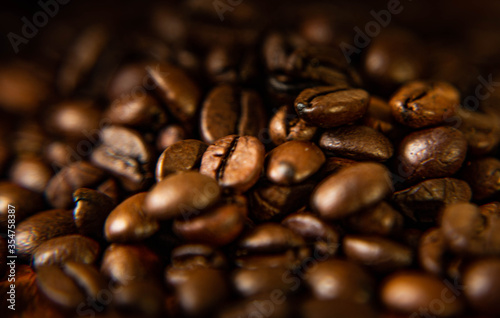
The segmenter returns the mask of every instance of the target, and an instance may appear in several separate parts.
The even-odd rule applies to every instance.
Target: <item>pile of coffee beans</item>
[[[489,318],[500,317],[500,32],[498,1],[466,1],[235,1],[203,0],[113,3],[108,0],[65,3],[55,0],[32,7],[0,12],[0,28],[10,40],[0,55],[0,317],[63,318],[67,317],[368,318],[440,317]]]

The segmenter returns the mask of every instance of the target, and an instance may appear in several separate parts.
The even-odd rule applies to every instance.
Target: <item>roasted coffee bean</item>
[[[468,144],[468,153],[475,155],[484,155],[489,153],[498,146],[500,139],[500,114],[493,109],[486,107],[482,107],[480,111],[471,111],[460,107],[458,110],[457,125],[459,122],[458,128],[464,135]]]
[[[75,204],[75,208],[73,210],[73,218],[80,234],[98,239],[103,237],[103,227],[106,219],[115,205],[110,197],[99,191],[84,188],[80,188],[74,192],[73,196]]]
[[[499,276],[500,272],[500,260],[497,258],[487,258],[473,262],[467,267],[463,275],[463,285],[465,286],[464,291],[467,300],[471,305],[472,307],[480,312],[494,316],[500,315],[500,306],[498,297],[500,294]]]
[[[284,72],[287,67],[288,57],[295,48],[308,45],[306,41],[300,37],[292,33],[290,34],[284,34],[276,32],[269,33],[263,41],[262,48],[262,53],[265,65],[270,72],[277,73]]]
[[[274,290],[280,290],[284,294],[290,293],[295,286],[290,284],[289,280],[285,280],[281,277],[287,270],[283,268],[266,268],[246,269],[236,269],[232,275],[232,281],[236,290],[245,297],[250,297],[270,293]],[[289,279],[294,282],[293,278]]]
[[[360,163],[349,167],[342,169],[337,173],[330,176],[316,187],[311,197],[311,205],[323,218],[330,219],[339,219],[353,214],[378,203],[392,192],[392,184],[388,170],[382,165],[375,163]]]
[[[108,123],[115,125],[119,125],[156,130],[164,125],[167,121],[167,116],[165,111],[154,98],[148,95],[143,95],[145,96],[131,97],[115,100],[109,107],[103,116],[105,119],[109,120]]]
[[[287,106],[283,106],[274,114],[269,123],[269,133],[272,140],[275,145],[280,145],[287,141],[295,140],[302,141],[309,141],[313,139],[317,131],[317,127],[310,125],[302,119],[298,117],[292,107]]]
[[[326,162],[323,167],[320,171],[319,173],[320,177],[324,179],[325,178],[330,175],[336,173],[342,169],[353,165],[359,162],[353,160],[339,157],[326,157]]]
[[[399,164],[397,171],[401,176],[411,182],[431,178],[449,177],[459,170],[465,158],[467,147],[467,143],[462,133],[454,128],[448,127],[438,127],[414,132],[404,138],[399,147],[398,156]]]
[[[254,53],[250,51],[241,52],[241,50],[237,48],[224,46],[214,46],[207,54],[205,62],[205,67],[209,77],[213,82],[220,83],[247,83],[256,79],[258,72],[257,63],[257,59]]]
[[[371,234],[376,235],[387,236],[401,232],[403,228],[404,222],[403,215],[386,202],[383,201],[373,207],[364,210],[347,218],[346,223],[349,228],[359,233],[370,235]]]
[[[7,228],[8,224],[13,224],[8,222],[9,219],[15,219],[17,224],[43,207],[43,199],[40,194],[31,191],[12,183],[3,181],[5,182],[0,182],[0,228],[2,232]],[[9,215],[14,215],[14,217],[9,217]],[[10,209],[11,213],[8,213]]]
[[[197,244],[186,244],[174,248],[171,253],[172,265],[174,268],[187,269],[191,269],[201,267],[219,269],[225,268],[227,262],[224,255],[213,247],[207,245]]]
[[[164,151],[165,149],[178,142],[182,140],[186,139],[187,134],[182,126],[175,124],[167,126],[158,132],[156,143],[156,149],[160,152]]]
[[[92,187],[96,185],[104,179],[104,172],[100,169],[85,161],[78,161],[65,167],[56,174],[49,182],[45,190],[45,194],[49,202],[56,208],[70,208],[73,204],[73,198],[72,196],[74,191],[80,188]]]
[[[317,86],[323,84],[312,81],[306,79],[302,79],[287,75],[278,73],[270,75],[267,80],[267,89],[269,94],[271,98],[272,105],[279,107],[283,105],[292,105],[293,111],[296,114],[293,106],[296,98],[303,90]]]
[[[408,247],[385,238],[373,236],[362,236],[346,235],[343,240],[343,250],[348,259],[366,266],[374,270],[381,272],[388,272],[407,267],[411,265],[413,261],[413,255],[412,250]]]
[[[393,200],[405,215],[415,221],[422,222],[435,222],[439,217],[439,213],[448,205],[460,202],[467,202],[472,198],[472,193],[468,184],[462,180],[451,178],[441,178],[437,179],[431,179],[423,181],[407,189],[393,193]]]
[[[418,249],[419,259],[420,266],[429,273],[434,274],[439,276],[443,274],[445,265],[445,254],[447,247],[441,229],[437,228],[432,228],[422,235],[419,245]]]
[[[121,180],[124,187],[132,191],[144,188],[152,181],[153,173],[153,155],[149,146],[138,132],[123,127],[115,126],[109,126],[101,130],[101,136],[102,144],[95,149],[91,156],[92,162],[97,166],[109,171]]]
[[[394,149],[390,141],[384,135],[369,127],[357,125],[350,125],[328,130],[321,135],[319,142],[319,146],[326,151],[334,156],[343,157],[360,161],[366,160],[371,161],[385,161],[392,157]]]
[[[161,287],[162,286],[155,281],[150,280],[146,281],[134,281],[125,285],[121,285],[113,289],[113,305],[121,315],[136,315],[142,317],[157,317],[164,312],[164,298],[165,296]]]
[[[339,235],[338,230],[314,215],[309,213],[295,213],[285,218],[281,223],[284,226],[288,228],[297,234],[303,237],[306,242],[313,245],[313,253],[314,257],[329,257],[335,255],[340,245],[339,240]]]
[[[336,318],[373,318],[380,317],[370,305],[362,305],[354,301],[338,300],[320,300],[312,299],[301,304],[301,317],[306,318],[326,318],[331,317],[333,312]],[[392,316],[389,318],[397,318]]]
[[[446,317],[458,315],[462,312],[464,306],[462,300],[456,296],[455,291],[445,284],[440,278],[419,272],[398,272],[387,278],[381,289],[381,301],[389,310],[409,315],[420,310],[426,310],[431,311],[433,315],[440,317]]]
[[[269,180],[280,185],[291,185],[300,183],[306,180],[316,173],[325,162],[325,157],[322,151],[313,143],[305,141],[289,141],[273,149],[268,155],[267,162],[266,175]]]
[[[473,197],[474,199],[479,200],[487,199],[500,193],[500,160],[492,157],[484,157],[486,158],[477,159],[467,163],[462,173],[462,176],[468,183],[472,189]]]
[[[374,295],[374,282],[372,278],[364,269],[355,263],[343,260],[332,259],[317,263],[305,271],[305,280],[315,298],[321,300],[338,300],[349,301],[360,304],[369,304]]]
[[[307,122],[316,126],[327,128],[339,126],[353,122],[361,118],[365,113],[368,107],[369,98],[369,94],[365,91],[361,89],[354,89],[340,84],[337,86],[324,86],[307,89],[301,92],[295,101],[295,108],[299,116]]]
[[[388,103],[381,98],[375,96],[371,96],[369,102],[368,108],[364,117],[362,121],[364,125],[376,130],[380,132],[391,139],[397,136],[399,129],[398,124],[393,117],[391,108]]]
[[[456,114],[458,106],[460,102],[460,94],[454,87],[445,82],[428,82],[417,81],[410,82],[401,87],[392,97],[389,103],[392,109],[392,113],[395,119],[402,124],[415,128],[419,128],[437,125],[445,122]]]
[[[99,243],[89,238],[77,234],[75,235],[69,235],[52,238],[42,243],[38,246],[33,254],[33,266],[37,268],[47,265],[60,265],[72,261],[85,264],[93,264],[96,260],[100,251]]]
[[[184,122],[191,120],[196,113],[200,101],[201,95],[200,91],[197,85],[185,72],[185,71],[175,66],[164,63],[162,64],[151,65],[146,67],[147,73],[154,82],[159,95],[166,104],[170,112],[178,119]]]
[[[143,203],[147,193],[143,192],[134,195],[126,199],[115,208],[111,212],[107,217],[104,226],[104,233],[107,241],[120,243],[141,241],[153,235],[159,228],[159,223],[154,219],[152,219],[144,215],[143,208]]]
[[[77,233],[77,229],[74,223],[72,211],[68,210],[57,209],[40,212],[24,220],[18,224],[16,232],[16,246],[17,254],[21,257],[28,257],[44,242],[52,238],[60,236],[73,234]]]
[[[227,188],[239,192],[245,192],[257,182],[264,164],[265,149],[263,144],[257,138],[250,136],[242,136],[230,135],[217,140],[214,144],[209,146],[203,155],[200,168],[200,173],[214,178],[222,188]]]
[[[27,189],[42,194],[53,174],[53,170],[45,162],[39,158],[33,157],[23,157],[14,162],[9,171],[9,179],[13,182]]]
[[[480,209],[476,205],[469,203],[457,203],[447,206],[444,211],[441,222],[442,233],[447,243],[451,250],[460,255],[475,255],[479,256],[488,255],[500,255],[500,213],[486,213],[482,214]]]
[[[220,318],[250,318],[257,313],[260,314],[264,310],[268,318],[284,318],[292,316],[293,305],[287,298],[286,300],[284,293],[278,289],[268,293],[246,298],[223,308],[217,317]],[[263,308],[271,308],[272,303],[272,311]]]
[[[157,182],[161,181],[170,174],[181,171],[196,170],[200,165],[202,157],[208,146],[204,143],[198,140],[190,139],[182,140],[170,146],[163,151],[158,160],[156,167],[156,178]]]
[[[176,217],[182,217],[189,220],[189,217],[198,215],[204,210],[218,201],[221,191],[217,183],[214,179],[194,171],[188,171],[186,172],[180,172],[167,177],[155,185],[149,192],[144,200],[144,211],[145,215],[160,219],[168,219]]]
[[[247,135],[260,137],[261,134],[266,126],[265,115],[261,99],[256,92],[249,90],[242,90],[230,85],[224,84],[216,87],[210,91],[203,104],[200,120],[201,124],[200,132],[203,140],[210,144],[223,137],[233,134],[241,136]]]
[[[143,94],[145,89],[153,86],[149,79],[146,71],[147,63],[143,62],[136,63],[132,63],[121,66],[112,77],[106,91],[106,94],[109,100],[113,102],[117,100],[139,95],[139,92]]]
[[[43,152],[44,148],[48,142],[48,136],[40,122],[36,122],[31,120],[29,121],[21,122],[19,127],[16,128],[15,134],[12,141],[10,141],[12,144],[12,148],[14,153],[20,156],[27,155],[36,156],[40,156]]]

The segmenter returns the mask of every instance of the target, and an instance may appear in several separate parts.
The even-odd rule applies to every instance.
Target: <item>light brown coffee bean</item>
[[[202,157],[208,146],[208,145],[198,140],[189,139],[185,140],[182,140],[175,143],[164,150],[158,159],[156,167],[156,179],[158,183],[170,174],[181,171],[196,170],[200,165]]]

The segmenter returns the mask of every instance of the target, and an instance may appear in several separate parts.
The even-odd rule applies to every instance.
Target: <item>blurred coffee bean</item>
[[[437,228],[432,228],[422,235],[420,241],[418,250],[420,266],[425,270],[430,273],[439,276],[443,274],[445,265],[445,261],[446,243],[443,236],[441,229]]]
[[[38,121],[27,120],[20,123],[18,127],[17,126],[15,130],[15,134],[13,137],[12,145],[14,153],[21,155],[31,155],[38,156],[42,154],[45,146],[48,142],[48,137],[46,132],[41,123]]]
[[[387,102],[381,98],[376,96],[371,96],[369,102],[368,108],[362,121],[364,125],[376,130],[376,131],[380,132],[391,139],[397,137],[398,129],[398,124],[395,120],[392,114],[391,108]]]
[[[462,172],[463,179],[468,182],[472,190],[474,200],[480,200],[487,199],[500,193],[500,160],[492,157],[485,157],[483,158],[474,160],[466,164]]]
[[[398,155],[399,165],[397,169],[397,173],[410,182],[419,181],[425,179],[432,178],[449,177],[459,170],[465,158],[467,147],[467,143],[462,133],[454,128],[448,127],[438,127],[414,132],[405,137],[399,147]]]
[[[500,268],[500,259],[496,258],[487,258],[473,262],[467,267],[463,276],[463,285],[466,286],[464,292],[467,300],[471,305],[475,309],[482,313],[494,316],[496,315],[500,315],[500,306],[499,302],[500,288],[499,280]]]
[[[394,150],[392,144],[384,135],[369,127],[357,125],[349,125],[341,127],[330,129],[322,134],[319,141],[319,146],[334,156],[344,157],[360,161],[364,160],[375,161],[385,161],[392,157]]]
[[[301,317],[306,318],[325,318],[332,317],[332,312],[335,318],[369,318],[382,317],[377,315],[373,308],[368,305],[362,305],[354,301],[338,300],[320,300],[312,299],[306,301],[301,304]]]
[[[250,136],[244,136],[230,135],[217,140],[214,144],[209,146],[203,155],[200,168],[200,173],[214,178],[222,188],[229,189],[238,192],[245,192],[255,184],[258,180],[264,164],[265,149],[263,144],[257,138]]]
[[[271,104],[277,108],[283,105],[290,105],[293,109],[293,113],[295,113],[294,103],[297,96],[302,91],[306,89],[321,85],[321,83],[316,82],[305,79],[296,78],[285,74],[277,73],[279,74],[273,74],[269,76],[266,83],[266,87],[271,99]]]
[[[202,159],[202,157],[208,146],[204,143],[198,140],[188,139],[176,142],[164,150],[158,159],[156,167],[156,179],[158,183],[170,174],[181,171],[186,171],[198,169]]]
[[[279,73],[284,72],[287,66],[289,56],[295,48],[306,46],[307,42],[300,37],[294,34],[284,34],[276,32],[269,33],[263,41],[262,48],[262,53],[265,65],[268,71]]]
[[[242,50],[238,48],[219,46],[213,46],[207,54],[205,64],[206,73],[211,80],[216,83],[246,83],[250,82],[256,78],[258,73],[257,62],[256,56],[252,51]]]
[[[384,201],[370,208],[365,209],[357,214],[352,215],[345,220],[348,227],[356,232],[369,235],[371,234],[376,235],[387,236],[401,232],[403,228],[404,222],[403,215],[386,202]]]
[[[429,179],[421,182],[407,189],[399,191],[394,193],[392,199],[405,215],[415,221],[422,222],[435,222],[439,217],[439,213],[448,205],[460,202],[468,202],[472,196],[471,190],[466,181],[452,178],[440,178],[438,179]]]
[[[43,199],[41,195],[10,182],[2,181],[4,182],[0,182],[0,228],[3,232],[7,227],[9,216],[8,210],[15,210],[15,220],[17,224],[29,216],[43,208]]]
[[[17,159],[11,166],[9,172],[9,179],[14,183],[27,189],[38,193],[42,193],[53,174],[53,171],[48,164],[41,159],[36,157],[26,156]]]
[[[320,177],[324,179],[328,176],[338,172],[339,171],[343,168],[345,168],[353,165],[359,162],[349,159],[338,157],[327,157],[325,163],[323,167],[320,171],[319,173]]]
[[[78,234],[55,237],[40,244],[36,249],[32,256],[33,262],[33,266],[37,268],[48,265],[61,265],[71,261],[86,264],[94,264],[100,251],[99,243],[91,239]]]
[[[110,198],[113,205],[117,204],[121,195],[121,190],[116,180],[112,178],[110,178],[105,181],[102,182],[96,189],[97,191],[101,192]]]
[[[75,162],[87,159],[91,152],[93,147],[88,147],[90,144],[86,142],[79,143],[75,146],[75,142],[62,141],[58,140],[53,140],[44,147],[43,152],[44,157],[46,162],[50,163],[52,169],[56,172],[69,165]],[[86,147],[80,154],[76,148],[76,147],[78,144]]]
[[[489,153],[498,146],[500,139],[500,114],[493,110],[492,108],[482,107],[481,110],[474,111],[458,108],[458,114],[460,121],[457,122],[458,128],[464,135],[468,144],[468,153],[475,155],[484,155]]]
[[[112,103],[103,115],[103,119],[109,120],[107,124],[117,125],[121,125],[133,127],[150,129],[155,131],[164,125],[167,121],[167,116],[165,111],[154,98],[148,95],[143,96],[124,98],[116,100]]]
[[[94,238],[99,239],[103,237],[103,229],[105,221],[111,211],[115,205],[112,199],[102,192],[90,189],[80,188],[73,193],[73,198],[75,203],[75,207],[73,210],[73,218],[80,234]]]
[[[295,140],[302,141],[309,141],[313,139],[317,131],[317,127],[311,126],[302,119],[298,117],[292,107],[287,106],[283,106],[274,114],[269,123],[269,133],[272,140],[275,145],[280,145],[287,141]]]
[[[286,273],[286,269],[282,268],[265,268],[247,269],[241,268],[243,269],[236,269],[232,275],[232,281],[237,291],[245,297],[250,297],[270,293],[274,290],[279,290],[284,294],[289,294],[294,286],[290,284],[282,278],[283,274]]]
[[[151,317],[157,317],[164,312],[164,294],[160,284],[152,280],[146,281],[134,281],[124,285],[121,285],[113,289],[113,305],[122,316]]]
[[[112,210],[107,217],[104,226],[104,234],[107,241],[120,243],[141,241],[153,235],[159,228],[159,222],[144,215],[143,208],[143,203],[147,193],[143,192],[134,195],[126,199]]]
[[[73,234],[77,233],[77,229],[73,220],[72,210],[67,210],[59,209],[55,210],[42,211],[24,220],[18,224],[16,231],[16,248],[17,254],[21,257],[29,257],[35,251],[38,246],[52,238],[60,236]]]
[[[187,134],[182,126],[176,124],[172,124],[167,126],[159,131],[157,136],[156,145],[156,149],[160,152],[164,151],[165,149],[178,142],[182,140],[186,139]]]
[[[137,98],[144,97],[146,89],[153,87],[153,85],[146,72],[147,63],[143,62],[139,62],[137,63],[132,63],[121,66],[112,77],[107,90],[107,97],[112,103],[118,100],[130,98]]]
[[[339,172],[328,177],[316,187],[311,197],[311,205],[323,218],[330,219],[339,219],[353,214],[378,203],[392,192],[392,184],[388,169],[381,165],[376,163],[360,163],[340,170]]]
[[[218,250],[211,246],[200,244],[185,244],[187,245],[182,245],[175,248],[171,251],[172,266],[176,268],[189,269],[200,267],[219,269],[225,268],[227,262],[224,255]]]
[[[265,114],[261,98],[255,91],[243,89],[243,90],[231,85],[223,84],[212,89],[204,100],[201,112],[200,125],[201,125],[200,132],[203,140],[210,144],[214,143],[217,139],[233,134],[241,136],[246,135],[260,137],[266,125]]]
[[[248,297],[242,300],[228,306],[226,306],[222,309],[217,317],[220,318],[251,318],[257,315],[263,316],[262,314],[269,318],[284,318],[291,317],[293,308],[293,304],[286,297],[282,291],[277,289],[269,293],[261,294],[256,296]]]
[[[266,174],[267,178],[274,183],[281,185],[291,185],[300,183],[314,175],[321,167],[325,161],[325,157],[322,151],[313,143],[305,141],[289,141],[268,152]]]
[[[365,91],[361,89],[356,89],[350,88],[344,84],[340,84],[336,86],[323,86],[306,89],[299,94],[295,101],[295,108],[299,116],[307,122],[313,125],[325,128],[339,126],[353,122],[361,118],[365,113],[368,107],[369,98],[369,94]]]

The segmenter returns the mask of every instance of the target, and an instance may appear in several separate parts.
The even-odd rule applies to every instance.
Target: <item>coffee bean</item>
[[[138,89],[144,89],[146,87],[150,87],[152,80],[148,78],[146,70],[147,63],[143,62],[139,62],[135,63],[131,63],[121,66],[112,77],[107,88],[106,93],[107,96],[110,101],[114,101],[133,96],[139,95]]]
[[[36,157],[24,157],[16,160],[11,167],[9,171],[9,179],[13,182],[27,189],[42,194],[53,174],[53,170],[42,160]]]
[[[478,159],[468,162],[463,170],[462,175],[465,181],[467,181],[472,189],[473,197],[476,200],[480,200],[487,199],[494,196],[500,192],[500,160],[492,157],[483,157],[485,158]]]
[[[460,314],[463,310],[463,303],[461,299],[457,297],[453,290],[442,282],[440,278],[431,275],[418,272],[398,272],[387,278],[381,289],[381,301],[389,310],[409,315],[420,310],[426,310],[440,317],[447,317]]]
[[[380,201],[392,192],[392,183],[387,169],[382,165],[375,163],[360,163],[343,169],[327,178],[316,187],[311,197],[311,206],[320,213],[323,218],[332,219],[339,219],[353,214],[365,208],[372,206]]]
[[[43,208],[43,198],[37,193],[31,191],[12,183],[3,181],[4,182],[0,182],[0,229],[3,231],[7,229],[9,217],[8,210],[15,210],[15,218],[16,222],[20,222],[40,209]]]
[[[470,303],[472,307],[480,312],[494,316],[500,314],[500,308],[498,296],[500,293],[499,286],[500,260],[497,258],[488,258],[476,261],[469,265],[463,275],[464,292],[468,302]]]
[[[313,125],[325,128],[339,126],[353,122],[361,118],[365,113],[368,107],[369,98],[369,94],[365,91],[361,89],[356,89],[350,88],[344,85],[336,86],[324,86],[306,89],[299,94],[295,101],[295,108],[299,116],[307,122]]]
[[[309,178],[317,172],[325,162],[325,157],[321,150],[313,143],[305,141],[289,141],[273,149],[268,155],[267,162],[266,175],[269,180],[280,185],[290,185],[300,183]]]
[[[278,73],[270,75],[267,80],[267,90],[270,97],[273,105],[277,107],[281,107],[283,105],[291,105],[291,108],[293,108],[293,113],[295,113],[294,102],[298,94],[300,94],[303,90],[317,86],[322,84],[317,82],[306,79],[302,79],[287,75]]]
[[[200,173],[214,178],[222,188],[228,188],[237,192],[245,192],[257,182],[264,164],[265,149],[263,145],[257,138],[250,136],[242,136],[230,135],[217,140],[214,144],[209,146],[203,155],[200,169]]]
[[[111,125],[119,125],[156,130],[164,125],[167,121],[167,117],[166,113],[156,100],[148,95],[135,97],[129,97],[116,100],[111,104],[103,116]]]
[[[438,127],[414,132],[404,138],[399,147],[398,156],[400,163],[398,167],[398,173],[411,182],[431,178],[449,177],[459,170],[465,158],[467,148],[467,144],[465,138],[462,133],[455,129],[450,127]]]
[[[250,297],[248,297],[233,304],[224,307],[219,314],[218,317],[223,318],[250,318],[257,313],[265,312],[269,318],[284,318],[292,316],[293,304],[285,298],[285,296],[281,290],[277,289],[268,293]],[[272,307],[272,311],[267,309]]]
[[[445,241],[442,232],[439,228],[432,228],[422,235],[420,241],[418,250],[419,258],[419,262],[422,268],[428,272],[439,276],[443,274],[445,263],[446,242]]]
[[[156,168],[156,180],[159,182],[170,174],[181,171],[196,170],[200,165],[202,157],[208,146],[204,143],[198,140],[190,139],[182,140],[170,146],[163,151],[158,160]]]
[[[277,73],[284,72],[287,66],[288,57],[295,48],[308,45],[306,41],[300,37],[293,34],[289,34],[291,35],[276,32],[272,32],[263,40],[262,49],[262,53],[265,65],[270,72]]]
[[[386,202],[384,201],[370,208],[368,208],[356,214],[352,215],[345,220],[348,227],[356,232],[369,235],[371,234],[375,235],[386,236],[399,233],[403,228],[404,222],[403,215]]]
[[[460,124],[458,128],[464,135],[468,144],[468,153],[475,155],[485,155],[489,153],[498,146],[500,139],[500,114],[491,108],[486,107],[482,107],[481,110],[475,111],[471,111],[466,109],[458,108],[457,116],[457,121],[460,120]]]
[[[56,237],[48,240],[40,244],[33,253],[33,266],[37,268],[41,266],[52,265],[59,265],[71,261],[86,264],[93,264],[97,259],[100,250],[99,243],[89,238],[76,234]]]
[[[113,289],[113,305],[122,316],[126,315],[129,316],[133,315],[143,317],[159,317],[164,311],[164,302],[165,295],[160,285],[155,281],[149,280],[147,281],[134,281],[125,285],[121,285]]]
[[[218,250],[211,246],[199,244],[186,244],[174,248],[171,253],[172,263],[173,267],[181,269],[191,269],[201,267],[207,268],[222,269],[226,267],[227,263],[224,255]]]
[[[401,129],[398,125],[393,116],[391,108],[387,102],[381,98],[376,96],[371,96],[369,102],[368,108],[364,117],[362,121],[364,125],[369,127],[383,134],[391,139],[398,136],[398,134]]]
[[[125,188],[132,190],[137,190],[146,187],[152,178],[153,158],[152,152],[148,144],[144,140],[139,133],[133,130],[117,126],[108,126],[101,131],[101,136],[102,144],[93,151],[91,158],[92,162],[97,166],[109,171],[120,179]]]
[[[77,227],[80,234],[99,239],[103,237],[103,230],[104,222],[115,205],[110,197],[99,191],[83,188],[76,190],[73,195],[75,203],[75,207],[73,210],[73,215],[76,227]]]
[[[74,223],[72,211],[68,210],[57,209],[40,212],[24,220],[18,224],[16,234],[16,246],[17,254],[21,257],[29,257],[35,251],[38,246],[52,238],[60,236],[73,234],[77,233],[77,229]]]
[[[104,233],[107,241],[112,242],[120,242],[118,243],[141,241],[153,235],[159,228],[159,222],[144,215],[143,208],[143,203],[147,193],[143,192],[134,195],[125,200],[121,203],[108,215],[104,225]]]
[[[269,123],[269,133],[272,140],[275,145],[280,145],[287,141],[295,140],[302,141],[309,141],[313,139],[317,131],[317,127],[310,125],[302,119],[298,117],[292,107],[287,106],[283,106],[274,114]]]
[[[415,128],[419,128],[441,124],[445,122],[456,114],[460,100],[460,94],[454,87],[445,82],[428,82],[417,81],[410,82],[401,87],[392,97],[389,103],[391,107],[394,118],[402,124]]]
[[[258,74],[257,59],[253,51],[245,51],[243,52],[238,48],[227,46],[222,46],[218,45],[211,48],[207,55],[205,62],[205,67],[209,77],[213,82],[220,83],[246,83],[254,81]]]
[[[196,216],[204,210],[214,204],[219,199],[221,190],[214,179],[194,171],[189,171],[185,172],[180,172],[167,177],[155,185],[149,192],[144,200],[144,212],[146,216],[162,219],[168,219],[181,216],[187,219],[191,216]]]
[[[328,130],[321,135],[319,142],[319,146],[331,154],[335,156],[343,157],[360,161],[364,160],[377,161],[387,161],[393,154],[393,147],[390,141],[384,135],[369,127],[356,125],[350,125]]]
[[[156,143],[156,149],[160,152],[164,151],[165,149],[178,142],[182,140],[186,139],[187,134],[185,130],[182,126],[176,124],[172,124],[167,126],[158,132]]]
[[[451,178],[441,178],[437,179],[431,179],[423,181],[407,189],[393,193],[393,200],[404,214],[415,221],[422,222],[435,222],[439,217],[439,213],[448,205],[460,202],[467,202],[472,198],[472,193],[468,184],[462,180]]]
[[[247,90],[242,90],[230,85],[224,84],[216,87],[211,90],[205,100],[202,107],[200,120],[201,124],[200,132],[203,140],[210,144],[223,137],[233,134],[241,136],[260,136],[266,126],[265,115],[261,99],[255,91]]]
[[[286,269],[280,268],[266,268],[246,269],[238,269],[233,272],[232,281],[237,291],[245,297],[250,297],[270,293],[274,290],[280,290],[283,294],[287,294],[292,291],[289,283],[282,278],[282,274],[286,273]]]
[[[338,157],[326,157],[326,162],[323,167],[319,172],[320,178],[325,178],[328,176],[338,172],[339,171],[343,168],[351,166],[359,162],[349,159]]]

